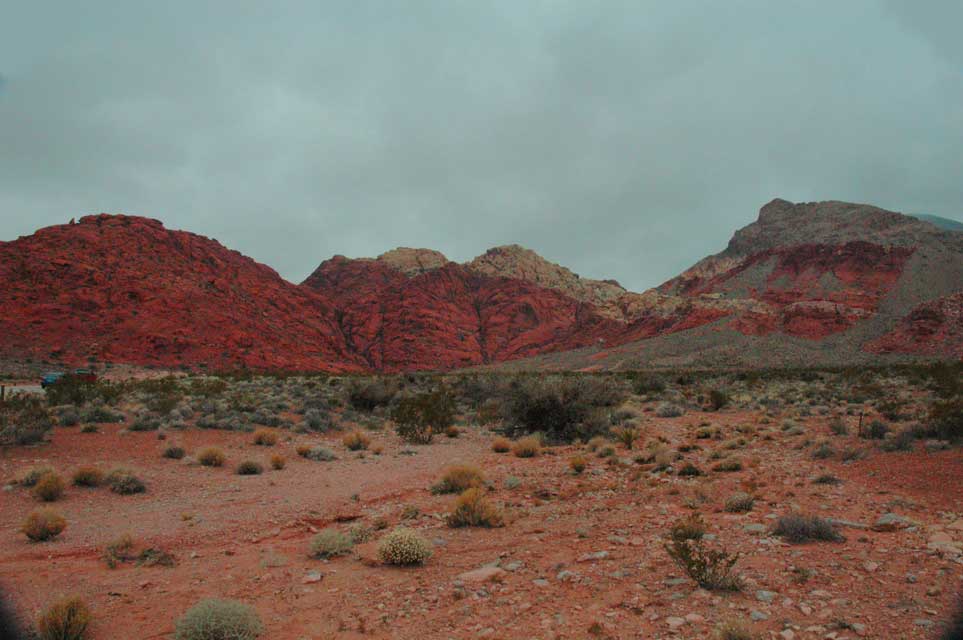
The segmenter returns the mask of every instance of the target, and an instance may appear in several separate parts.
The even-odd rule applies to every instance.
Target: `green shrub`
[[[732,574],[732,568],[738,559],[738,555],[730,555],[725,549],[709,549],[701,540],[689,539],[685,540],[673,539],[666,545],[666,549],[671,558],[701,587],[708,590],[739,591],[742,587],[742,582],[738,577]]]
[[[165,448],[162,454],[162,458],[173,459],[181,459],[185,456],[185,452],[184,448],[176,445],[172,445]]]
[[[42,613],[37,622],[37,636],[39,640],[83,640],[88,637],[87,632],[92,617],[89,608],[79,597],[71,596],[58,601]]]
[[[731,472],[740,471],[742,468],[742,464],[740,460],[733,458],[726,458],[713,466],[713,470],[723,472]]]
[[[32,541],[36,542],[49,540],[58,535],[65,529],[67,525],[66,521],[59,513],[52,509],[48,508],[42,508],[34,511],[27,517],[21,527],[21,531]]]
[[[253,640],[264,634],[264,627],[256,611],[250,606],[234,600],[208,599],[200,602],[187,611],[183,617],[176,623],[175,640]]]
[[[146,484],[127,469],[114,469],[107,475],[106,480],[110,490],[121,495],[128,495],[146,492]]]
[[[313,537],[310,544],[310,556],[317,559],[326,559],[346,554],[350,552],[354,544],[351,537],[333,528],[329,528],[323,530]]]
[[[42,441],[45,435],[53,426],[55,422],[41,399],[31,396],[15,395],[0,406],[0,446],[7,445],[29,445]]]
[[[307,459],[320,462],[336,460],[337,456],[331,451],[321,446],[298,448],[298,454]]]
[[[395,381],[382,378],[375,378],[370,380],[356,379],[352,380],[347,389],[348,402],[352,408],[361,411],[372,411],[379,407],[389,405],[397,393],[397,385]]]
[[[659,404],[656,410],[656,416],[663,418],[681,417],[685,412],[683,408],[673,403],[668,402],[664,402]]]
[[[245,460],[238,465],[235,472],[239,475],[260,475],[263,471],[263,466],[258,462],[251,460]]]
[[[611,378],[591,375],[565,376],[554,375],[525,377],[512,382],[504,407],[507,419],[515,431],[525,433],[543,432],[550,441],[570,442],[576,439],[586,440],[606,432],[611,424],[606,415],[600,420],[600,414],[607,408],[614,407],[621,403],[625,396],[625,388]]]
[[[931,407],[928,417],[928,426],[936,437],[946,440],[958,440],[963,439],[963,396],[952,400],[937,402]]]
[[[414,530],[406,527],[397,527],[381,539],[378,548],[378,555],[383,563],[394,565],[417,565],[422,564],[432,556],[433,552],[431,543]]]
[[[425,444],[430,443],[434,434],[445,431],[454,421],[456,408],[453,396],[446,390],[442,389],[434,392],[422,393],[402,398],[391,414],[391,418],[396,424],[396,430],[399,436],[407,442],[414,444]]]
[[[724,390],[718,389],[711,389],[709,396],[710,405],[714,411],[718,411],[725,407],[731,401],[728,395]]]
[[[889,431],[889,426],[883,422],[878,420],[873,420],[863,431],[860,435],[864,438],[883,440]]]

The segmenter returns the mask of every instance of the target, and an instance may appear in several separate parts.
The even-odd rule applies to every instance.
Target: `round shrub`
[[[130,471],[123,469],[115,469],[109,473],[106,479],[108,485],[113,492],[123,495],[128,495],[146,492],[146,486],[144,482],[138,478]]]
[[[67,526],[66,520],[55,510],[48,508],[42,508],[34,511],[28,516],[22,525],[21,530],[30,540],[36,542],[49,540],[60,534]]]
[[[668,418],[679,417],[684,414],[684,409],[681,407],[675,404],[667,402],[663,402],[657,407],[656,411],[657,417]]]
[[[64,487],[64,481],[57,473],[48,473],[39,478],[32,490],[34,497],[39,500],[46,502],[52,502],[57,500],[63,495]]]
[[[258,462],[250,460],[244,460],[238,466],[235,472],[239,475],[260,475],[263,471],[263,466]]]
[[[586,459],[582,455],[577,455],[572,457],[569,461],[569,466],[573,473],[577,474],[581,474],[585,470],[586,466]]]
[[[240,602],[232,600],[208,599],[200,602],[187,611],[183,617],[176,623],[175,640],[253,640],[264,634],[264,627],[256,611],[251,607]]]
[[[67,597],[51,605],[39,618],[37,622],[37,634],[40,640],[82,640],[87,637],[87,629],[91,620],[91,614],[85,603],[79,597]]]
[[[75,486],[88,487],[97,487],[103,484],[104,480],[104,473],[97,468],[92,466],[86,466],[77,469],[73,474],[72,481]]]
[[[476,488],[470,488],[463,492],[455,501],[452,512],[447,516],[447,524],[451,527],[463,527],[467,526],[486,527],[500,527],[504,525],[504,518],[502,513],[496,506],[489,502],[482,489]]]
[[[368,448],[370,444],[370,438],[365,433],[356,430],[345,435],[342,440],[343,445],[349,450],[354,451],[364,450]]]
[[[505,453],[511,450],[511,441],[504,437],[496,437],[492,442],[492,450],[497,453]]]
[[[346,554],[351,551],[353,544],[351,537],[333,528],[329,528],[323,530],[314,537],[310,544],[310,556],[319,559],[326,559]]]
[[[185,456],[185,452],[184,448],[179,446],[172,445],[165,448],[162,454],[163,458],[180,460]]]
[[[532,436],[519,439],[515,442],[513,448],[513,452],[517,457],[524,458],[529,458],[537,456],[540,451],[540,444],[538,438]]]
[[[272,469],[277,470],[281,470],[285,467],[286,461],[283,455],[276,454],[271,457],[270,462]]]
[[[46,465],[30,468],[24,475],[18,483],[25,487],[34,487],[41,477],[48,474],[54,474],[55,470],[51,467]]]
[[[381,539],[378,548],[378,555],[383,563],[394,565],[415,565],[422,564],[430,558],[433,552],[431,543],[414,530],[406,527],[398,527]]]
[[[264,446],[272,446],[277,443],[278,437],[276,433],[267,429],[259,429],[254,432],[254,439],[253,441],[255,445]]]
[[[754,499],[750,494],[743,492],[736,492],[728,498],[725,503],[725,511],[732,513],[741,513],[751,511],[754,505]]]
[[[481,471],[476,467],[468,465],[455,465],[446,469],[440,481],[432,487],[432,493],[439,494],[460,493],[470,488],[483,486],[486,481]]]
[[[213,447],[209,447],[200,452],[197,457],[199,463],[204,466],[215,467],[221,467],[224,463],[226,459],[225,455],[220,449]]]

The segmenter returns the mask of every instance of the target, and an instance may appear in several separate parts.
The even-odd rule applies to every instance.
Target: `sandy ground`
[[[747,436],[747,447],[731,451],[746,464],[741,472],[713,472],[707,456],[722,443],[690,436],[701,420],[722,428],[726,438],[736,437],[734,426],[758,423],[758,413],[725,412],[650,420],[647,435],[663,434],[674,446],[689,441],[702,447],[684,455],[707,475],[687,479],[635,463],[623,446],[608,460],[583,450],[590,467],[578,477],[567,470],[576,447],[552,448],[533,460],[492,453],[490,433],[471,427],[458,439],[439,438],[430,446],[404,447],[393,434],[375,432],[372,440],[385,446],[383,454],[357,457],[332,436],[326,441],[340,459],[325,463],[298,458],[294,446],[325,438],[283,432],[276,447],[255,447],[250,434],[189,429],[159,441],[156,433],[127,433],[114,424],[93,435],[75,428],[56,428],[49,444],[0,452],[0,476],[9,480],[35,464],[53,464],[66,478],[79,465],[132,468],[149,485],[147,494],[128,496],[70,486],[56,505],[70,524],[57,541],[31,544],[19,531],[19,523],[38,504],[23,487],[0,492],[0,581],[22,614],[29,618],[62,594],[81,594],[94,611],[93,640],[170,638],[177,618],[197,600],[211,596],[235,598],[256,606],[272,640],[330,638],[708,638],[717,624],[736,620],[765,638],[933,638],[952,610],[963,576],[963,454],[958,450],[884,453],[851,436],[830,436],[824,418],[807,419],[805,436],[790,436],[767,424],[773,437]],[[423,567],[403,569],[380,566],[374,561],[373,542],[358,546],[354,554],[327,562],[308,558],[309,539],[322,527],[372,523],[380,516],[397,525],[406,506],[418,507],[420,515],[404,522],[435,542],[435,556]],[[700,590],[669,558],[663,547],[669,526],[693,510],[685,504],[701,491],[707,501],[699,508],[716,543],[742,555],[736,567],[746,586],[739,594]],[[492,483],[491,499],[506,509],[508,525],[497,529],[450,529],[443,520],[453,498],[433,495],[427,490],[446,466],[457,461],[478,464]],[[850,521],[845,542],[789,545],[767,533],[775,517],[795,510]],[[174,568],[123,566],[109,570],[102,558],[105,545],[126,532],[141,546],[163,547],[178,558]],[[193,452],[209,444],[224,448],[229,462],[217,470],[159,457],[161,449],[172,442]],[[828,437],[839,451],[848,446],[867,448],[868,456],[858,461],[817,460],[796,445],[807,437]],[[236,476],[232,469],[242,458],[266,461],[273,452],[287,456],[287,468],[257,476]],[[726,497],[742,489],[759,496],[751,513],[734,515],[721,509]],[[894,532],[869,528],[885,513],[897,513],[912,522]],[[814,485],[811,480],[823,473],[835,474],[841,485]],[[488,565],[499,566],[485,577],[467,573]]]

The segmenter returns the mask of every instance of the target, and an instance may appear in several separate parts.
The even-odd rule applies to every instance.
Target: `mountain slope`
[[[271,269],[199,235],[165,229],[159,221],[139,217],[99,215],[81,218],[78,223],[51,227],[11,242],[0,242],[0,279],[5,285],[0,293],[0,357],[56,361],[74,364],[92,360],[168,366],[202,364],[217,369],[242,367],[316,369],[361,369],[362,361],[350,353],[334,319],[333,311],[322,296],[286,282]]]

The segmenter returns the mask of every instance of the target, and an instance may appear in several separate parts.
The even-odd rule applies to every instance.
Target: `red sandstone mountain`
[[[519,360],[517,367],[622,368],[669,365],[766,366],[841,363],[910,357],[963,357],[960,305],[963,288],[963,234],[873,207],[836,202],[797,204],[776,199],[761,209],[759,220],[738,231],[723,252],[707,258],[655,290],[629,293],[616,282],[585,279],[517,245],[494,248],[467,264],[456,264],[437,251],[401,248],[372,259],[331,258],[299,286],[283,281],[274,271],[199,235],[167,230],[157,221],[125,216],[92,216],[0,245],[0,276],[7,285],[0,295],[0,358],[77,362],[89,359],[140,364],[335,370],[387,370],[449,369]]]
[[[286,282],[271,269],[209,239],[185,232],[168,230],[158,221],[137,217],[100,215],[81,218],[77,224],[50,227],[11,242],[0,242],[0,356],[9,359],[31,359],[76,364],[91,360],[167,366],[203,364],[218,369],[241,367],[315,369],[362,369],[364,362],[349,351],[334,319],[334,312],[322,296]]]

